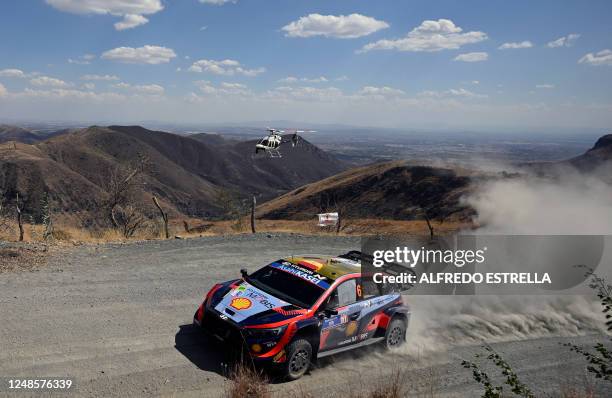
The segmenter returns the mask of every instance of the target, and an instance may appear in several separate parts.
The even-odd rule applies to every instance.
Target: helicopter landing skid
[[[272,158],[282,158],[282,156],[279,150],[277,149],[271,149],[267,151],[271,159]]]

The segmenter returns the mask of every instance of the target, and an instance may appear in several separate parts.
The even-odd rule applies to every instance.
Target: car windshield
[[[303,308],[309,308],[313,306],[317,300],[325,291],[329,286],[328,282],[318,281],[310,275],[299,270],[299,268],[295,268],[279,263],[273,263],[259,270],[248,276],[247,281],[258,288],[283,300]]]

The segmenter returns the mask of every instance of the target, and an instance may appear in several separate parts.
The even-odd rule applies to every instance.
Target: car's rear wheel
[[[288,347],[286,351],[287,352],[286,357],[287,358],[284,369],[284,376],[289,380],[294,380],[298,379],[304,375],[310,366],[312,357],[312,346],[306,339],[299,339],[292,342]]]
[[[384,343],[387,349],[394,349],[400,346],[405,342],[406,328],[406,324],[403,319],[397,318],[393,318],[386,330]]]

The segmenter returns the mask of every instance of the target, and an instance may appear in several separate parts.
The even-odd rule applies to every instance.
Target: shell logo
[[[358,325],[356,321],[351,321],[347,326],[345,332],[346,336],[350,336],[354,335],[357,329]]]
[[[230,306],[237,310],[242,310],[247,309],[251,307],[252,303],[249,299],[242,297],[237,297],[231,300]]]

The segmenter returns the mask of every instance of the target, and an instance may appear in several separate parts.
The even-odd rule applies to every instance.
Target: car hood
[[[224,295],[220,302],[215,306],[215,310],[237,323],[241,323],[251,317],[255,317],[271,310],[289,305],[290,304],[265,292],[248,283],[243,281]]]

